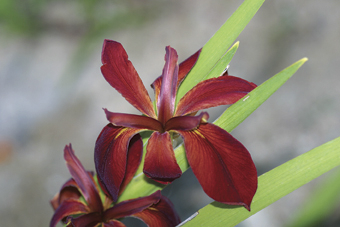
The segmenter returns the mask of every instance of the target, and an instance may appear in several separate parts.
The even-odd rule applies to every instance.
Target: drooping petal
[[[99,212],[99,211],[103,210],[103,208],[101,200],[95,185],[88,173],[84,168],[79,160],[75,155],[70,143],[70,145],[69,146],[65,146],[64,153],[64,158],[65,160],[70,173],[77,184],[80,190],[88,204],[88,205],[91,210],[91,211],[95,211]]]
[[[107,118],[113,125],[118,126],[131,128],[142,129],[147,129],[152,130],[159,131],[163,129],[162,124],[158,121],[156,119],[145,116],[130,114],[117,113],[111,112],[106,109],[104,109]]]
[[[75,218],[70,219],[73,226],[86,227],[94,227],[98,224],[102,222],[102,214],[97,212],[90,212],[92,213],[85,214]]]
[[[50,223],[50,227],[52,227],[56,226],[59,221],[68,216],[77,214],[88,213],[89,211],[88,207],[83,203],[77,200],[66,200],[61,204],[55,212],[52,218]]]
[[[113,201],[116,201],[118,196],[119,190],[125,176],[127,165],[127,156],[129,144],[132,137],[140,131],[140,129],[134,129],[114,126],[111,124],[107,124],[103,129],[97,139],[95,147],[95,165],[98,178],[101,182],[101,186],[103,187],[103,191],[107,193],[112,196]],[[140,151],[142,154],[142,149]]]
[[[174,116],[180,116],[184,115],[200,110],[221,105],[226,105],[233,104],[252,90],[257,87],[255,84],[234,76],[225,75],[219,77],[206,80],[199,83],[187,93],[185,95],[179,102],[175,112]]]
[[[121,222],[117,220],[111,220],[102,224],[103,226],[104,227],[126,227],[126,225],[125,225]]]
[[[165,126],[165,130],[167,131],[172,130],[191,130],[197,128],[201,122],[205,122],[208,120],[209,116],[210,115],[206,112],[202,112],[200,115],[194,116],[182,116],[174,117],[169,120],[168,121]]]
[[[159,202],[146,209],[139,213],[132,215],[140,219],[144,222],[149,226],[152,227],[156,227],[160,226],[165,227],[171,227],[176,226],[180,223],[180,219],[174,208],[172,203],[169,199],[164,196],[162,196]]]
[[[165,65],[163,69],[162,78],[162,82],[161,86],[160,93],[157,100],[158,119],[163,125],[169,119],[171,118],[174,111],[175,101],[177,89],[178,71],[178,63],[177,65],[178,56],[176,50],[167,45],[166,50],[165,61]]]
[[[180,84],[185,77],[189,72],[196,62],[200,53],[201,49],[195,53],[181,63],[179,64],[178,79],[177,84],[177,88],[178,88]],[[158,97],[160,92],[162,81],[162,76],[159,76],[151,85],[151,86],[154,90],[155,94],[155,100],[158,100]]]
[[[119,195],[123,192],[128,183],[131,181],[135,174],[140,164],[141,160],[142,154],[141,150],[143,150],[143,143],[140,135],[136,134],[130,141],[129,147],[128,151],[127,164],[125,175],[125,176],[119,190]]]
[[[215,200],[226,204],[235,205],[242,205],[249,210],[251,202],[257,188],[257,173],[256,168],[249,153],[246,148],[226,131],[213,124],[208,123],[206,124],[201,124],[197,130],[189,131],[177,131],[183,136],[188,162],[206,194]]]
[[[161,193],[159,190],[154,193],[148,196],[124,201],[117,204],[111,208],[110,208],[104,212],[104,220],[108,221],[109,220],[122,218],[136,214],[159,202],[162,197]]]
[[[145,158],[144,168],[143,171],[145,175],[160,183],[165,184],[170,183],[181,176],[182,172],[180,168],[177,163],[173,149],[172,144],[170,133],[166,132],[162,133],[158,132],[153,132],[149,140],[146,148],[147,152]]]
[[[156,117],[151,100],[139,76],[131,62],[128,60],[128,56],[122,45],[120,43],[110,40],[105,40],[103,45],[102,54],[102,62],[103,66],[101,68],[102,73],[109,84],[113,87],[130,103],[136,108],[144,114],[151,117],[156,118]]]

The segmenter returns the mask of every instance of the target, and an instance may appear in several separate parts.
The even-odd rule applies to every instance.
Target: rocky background
[[[102,107],[108,108],[112,112],[139,113],[105,81],[100,72],[100,54],[104,38],[120,41],[153,98],[153,93],[149,85],[161,72],[164,62],[165,46],[170,45],[177,49],[181,61],[203,46],[243,1],[239,0],[222,0],[206,1],[202,0],[168,1],[164,0],[68,1],[63,0],[25,1],[2,0],[0,4],[0,214],[1,226],[47,226],[53,213],[49,201],[70,176],[63,160],[63,147],[71,142],[77,155],[87,169],[94,170],[93,150],[96,137],[107,122]],[[266,2],[239,37],[240,46],[230,66],[229,73],[260,84],[284,68],[303,57],[308,57],[309,61],[281,88],[237,128],[231,133],[249,149],[260,174],[269,170],[340,135],[340,94],[339,65],[340,53],[340,2],[336,0],[272,0]],[[303,207],[314,191],[322,185],[323,176],[292,193],[240,224],[241,227],[286,226]],[[183,220],[210,201],[202,191],[190,169],[181,178],[163,191],[174,203]],[[327,218],[334,221],[323,226],[336,226],[340,218],[339,205]],[[210,118],[216,118],[224,108],[213,108]],[[139,221],[131,221],[135,227]]]

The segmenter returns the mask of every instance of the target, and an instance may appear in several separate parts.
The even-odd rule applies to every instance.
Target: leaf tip
[[[305,57],[301,59],[300,62],[303,63],[304,63],[309,60],[307,57]]]
[[[232,47],[234,47],[238,48],[239,47],[239,43],[241,42],[237,41]]]

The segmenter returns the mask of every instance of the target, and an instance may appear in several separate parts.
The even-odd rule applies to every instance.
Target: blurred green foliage
[[[162,13],[161,6],[163,9],[169,7],[165,1],[149,0],[72,0],[0,0],[0,34],[4,37],[10,38],[14,36],[26,39],[37,39],[41,36],[48,33],[53,35],[64,36],[66,41],[69,38],[77,40],[77,45],[72,57],[65,69],[64,74],[61,78],[60,82],[63,87],[67,84],[71,85],[76,82],[80,75],[81,75],[91,53],[98,47],[98,43],[102,43],[104,38],[110,38],[114,32],[129,27],[139,27],[147,22],[156,18]]]
[[[152,0],[103,0],[99,1],[91,0],[76,0],[72,1],[64,0],[0,0],[0,24],[1,28],[8,32],[23,35],[37,35],[42,32],[49,30],[54,30],[68,32],[75,32],[75,34],[81,35],[95,31],[102,31],[111,28],[117,28],[132,25],[140,24],[154,16],[157,11],[153,9],[158,5],[156,1]]]

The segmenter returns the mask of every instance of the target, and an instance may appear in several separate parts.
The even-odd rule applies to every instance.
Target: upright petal
[[[257,87],[255,84],[234,76],[225,75],[219,77],[206,80],[199,83],[186,94],[179,102],[175,112],[175,116],[180,116],[184,115],[204,109],[221,105],[226,105],[233,104],[252,90]]]
[[[165,124],[166,121],[171,118],[174,111],[175,101],[177,89],[178,71],[178,63],[177,65],[178,56],[176,50],[167,45],[166,50],[165,61],[165,65],[163,69],[162,78],[162,82],[161,86],[160,93],[157,100],[158,115],[158,119],[161,123]]]
[[[102,210],[103,208],[101,200],[97,190],[96,189],[95,185],[88,173],[84,168],[79,160],[75,155],[70,143],[70,145],[69,146],[65,146],[64,153],[64,158],[66,162],[68,168],[73,178],[77,184],[80,190],[88,204],[89,208],[90,206],[91,211],[95,211],[98,212]]]
[[[163,128],[162,124],[158,121],[156,119],[145,116],[131,114],[117,113],[111,112],[106,109],[104,109],[107,118],[113,125],[118,126],[131,128],[142,129],[146,129],[159,131],[163,130]]]
[[[62,203],[55,212],[52,218],[50,223],[50,227],[55,227],[59,221],[68,216],[73,215],[85,213],[89,212],[89,210],[87,206],[83,203],[79,201],[75,200],[67,200]]]
[[[193,171],[207,195],[219,202],[232,205],[242,205],[249,210],[251,202],[257,188],[257,173],[256,168],[247,149],[237,140],[224,130],[215,125],[207,123],[208,124],[201,124],[197,130],[191,131],[179,131],[183,138],[188,161]]]
[[[101,186],[104,186],[104,191],[109,193],[112,197],[113,201],[116,201],[118,196],[119,190],[120,188],[126,173],[128,154],[128,149],[131,138],[141,130],[139,129],[133,129],[113,126],[112,124],[108,124],[102,131],[98,137],[96,142],[95,149],[95,165],[98,178],[101,182]],[[142,154],[142,149],[140,151]]]
[[[201,49],[200,49],[184,61],[183,62],[179,64],[179,70],[178,77],[177,88],[178,88],[180,84],[196,63],[201,51]]]
[[[182,172],[180,168],[177,163],[173,149],[170,134],[167,132],[162,133],[158,132],[153,132],[148,142],[147,147],[147,152],[145,158],[144,168],[143,171],[145,175],[160,183],[166,184],[170,183],[181,176]]]
[[[128,60],[128,56],[122,45],[120,43],[110,40],[105,40],[103,45],[102,54],[102,62],[103,66],[101,68],[102,73],[111,86],[115,88],[122,96],[136,108],[144,114],[150,117],[156,118],[156,117],[151,100],[139,76],[131,62]]]
[[[164,196],[162,196],[159,202],[146,209],[139,213],[132,215],[140,219],[144,222],[149,226],[152,227],[156,227],[160,226],[165,227],[171,227],[176,226],[180,223],[180,219],[173,206],[173,205],[169,199]]]
[[[181,63],[179,64],[178,79],[177,84],[177,88],[178,88],[183,79],[184,79],[196,62],[200,53],[201,49],[195,53]],[[158,97],[160,92],[162,81],[162,76],[159,76],[151,85],[151,86],[154,90],[155,94],[155,100],[158,100]]]

